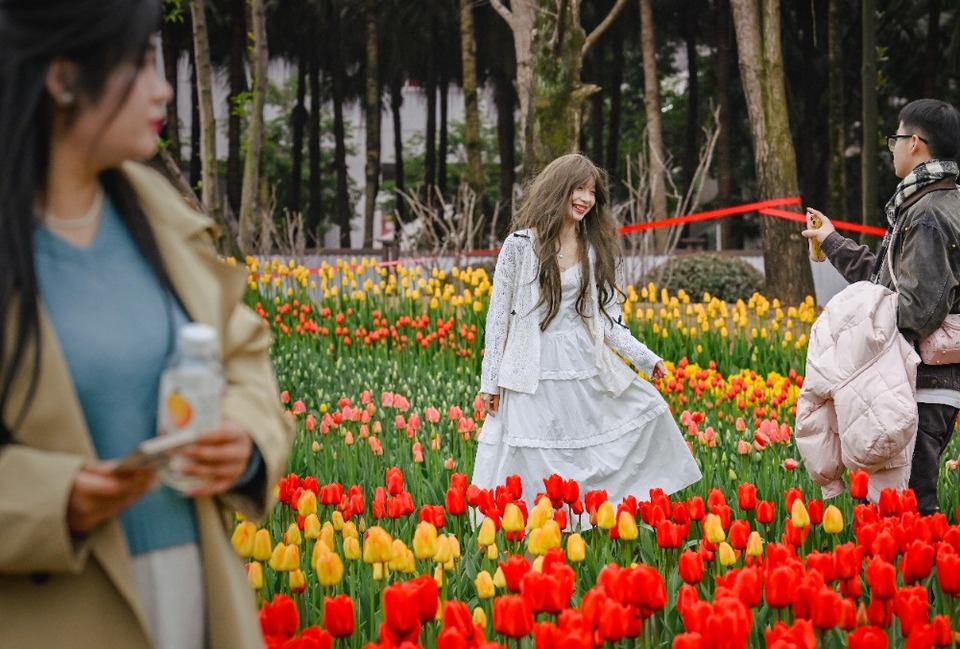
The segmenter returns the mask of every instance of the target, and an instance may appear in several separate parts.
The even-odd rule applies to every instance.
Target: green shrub
[[[661,277],[657,288],[665,288],[673,295],[680,289],[685,290],[693,300],[699,300],[705,292],[723,301],[734,302],[739,299],[747,300],[754,292],[762,291],[764,284],[764,276],[752,266],[739,258],[715,253],[696,253],[673,257],[655,269],[651,274],[651,278]]]

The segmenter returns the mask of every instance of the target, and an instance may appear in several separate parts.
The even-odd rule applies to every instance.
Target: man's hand
[[[811,221],[815,218],[821,220],[821,225],[817,228],[809,227],[801,232],[803,236],[809,239],[814,239],[821,243],[827,238],[827,236],[836,230],[829,218],[820,211],[807,207],[807,218],[808,226],[812,225]]]

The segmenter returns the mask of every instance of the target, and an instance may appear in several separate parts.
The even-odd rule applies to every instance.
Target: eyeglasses
[[[896,134],[892,135],[886,135],[886,144],[889,151],[893,153],[896,143],[897,139],[902,138],[908,138],[916,135],[917,138],[926,144],[928,141],[924,138],[916,134]]]

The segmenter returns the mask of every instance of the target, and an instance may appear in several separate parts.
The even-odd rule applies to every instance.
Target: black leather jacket
[[[893,241],[892,262],[899,294],[898,327],[906,338],[915,343],[938,328],[948,313],[960,313],[960,190],[954,175],[926,186],[909,197],[903,204],[898,222],[898,231]],[[830,234],[823,243],[822,248],[833,266],[850,282],[869,280],[881,264],[878,282],[892,289],[894,285],[883,256],[874,255],[870,250],[835,232]],[[917,387],[960,390],[960,364],[936,366],[921,364],[917,376]]]

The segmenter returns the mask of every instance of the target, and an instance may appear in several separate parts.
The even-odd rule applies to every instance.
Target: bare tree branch
[[[497,13],[513,28],[514,24],[514,17],[512,12],[499,0],[490,0],[490,4]]]
[[[618,0],[616,4],[604,19],[587,37],[581,49],[581,56],[585,56],[588,52],[595,44],[600,37],[610,26],[617,17],[622,9],[627,4],[627,0]],[[492,3],[500,0],[491,0]]]

